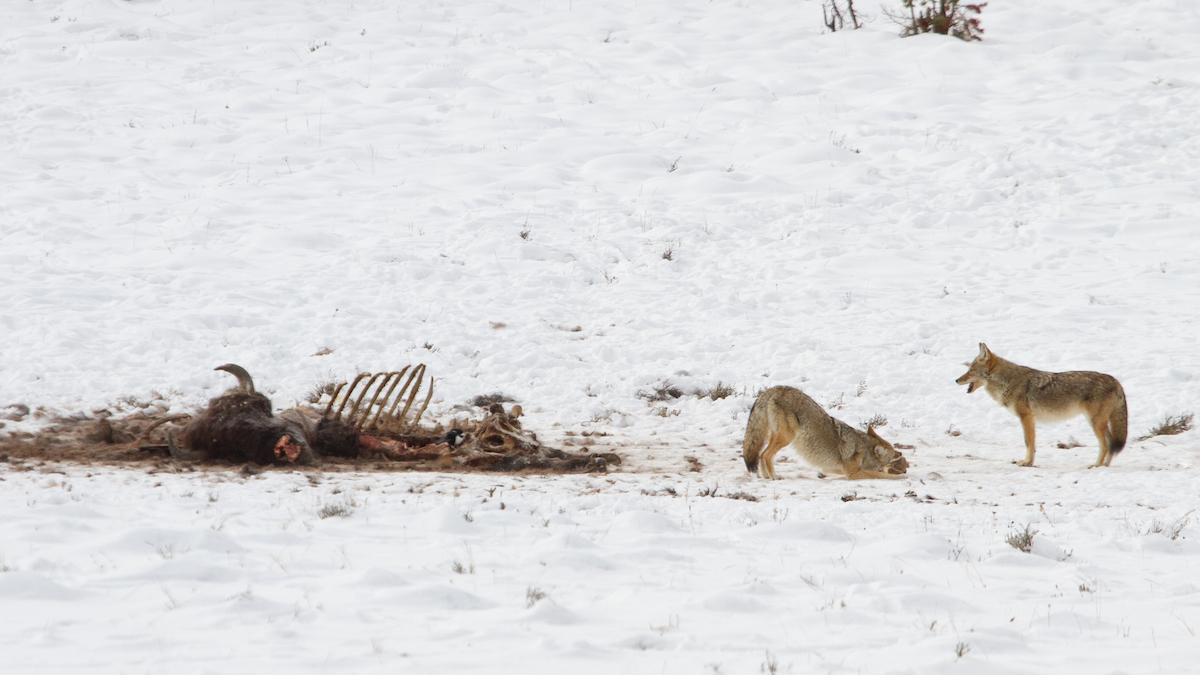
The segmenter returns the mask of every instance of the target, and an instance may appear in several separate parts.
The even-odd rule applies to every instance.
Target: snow
[[[1024,454],[1018,420],[991,400],[953,385],[982,341],[1006,359],[1044,370],[1098,370],[1119,378],[1129,397],[1132,439],[1166,416],[1196,410],[1200,376],[1194,348],[1200,316],[1200,42],[1200,7],[1183,0],[989,3],[979,44],[932,35],[903,39],[878,10],[862,30],[822,33],[820,3],[777,0],[333,3],[37,0],[0,6],[0,405],[27,404],[46,416],[7,422],[1,433],[38,429],[53,414],[191,410],[232,383],[214,365],[241,363],[281,408],[301,400],[319,382],[425,362],[438,384],[427,416],[446,420],[474,395],[502,391],[524,406],[526,426],[554,444],[585,432],[628,459],[618,472],[597,476],[185,472],[169,474],[72,465],[0,466],[0,591],[6,672],[246,672],[287,668],[328,672],[912,672],[1190,672],[1200,627],[1195,434],[1131,442],[1109,469],[1086,470],[1097,452],[1083,419],[1040,427],[1037,468],[1012,466]],[[900,481],[825,481],[786,450],[775,483],[746,474],[739,441],[755,392],[778,383],[799,386],[851,425],[884,414],[883,437],[909,446],[910,475]],[[1004,541],[1027,526],[1036,533],[1029,554]],[[644,394],[669,383],[687,394],[653,403]],[[736,393],[716,401],[691,394],[721,383]]]
[[[729,483],[662,473],[517,478],[503,475],[328,474],[313,481],[301,473],[270,472],[248,480],[217,473],[165,474],[65,469],[66,474],[8,473],[1,492],[7,572],[0,576],[7,672],[217,672],[276,670],[368,672],[756,672],[771,660],[784,672],[941,672],[964,667],[973,672],[1189,672],[1194,662],[1197,600],[1195,524],[1173,541],[1168,532],[1190,507],[1171,499],[1194,491],[1193,471],[1152,471],[1138,465],[1106,471],[1034,469],[985,480],[965,468],[942,480],[925,471],[900,483],[784,480],[737,485],[761,497],[758,502],[727,498]],[[1031,553],[1018,552],[1004,541],[1028,525],[1036,532]],[[322,517],[331,505],[348,515]],[[960,643],[970,650],[955,664]],[[719,482],[717,496],[700,496]]]

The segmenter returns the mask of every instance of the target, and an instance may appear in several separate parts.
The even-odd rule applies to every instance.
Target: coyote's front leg
[[[1031,467],[1034,465],[1036,432],[1035,431],[1035,420],[1032,410],[1027,409],[1023,410],[1018,409],[1018,415],[1020,418],[1024,434],[1024,438],[1027,452],[1024,460],[1015,462],[1018,466]]]

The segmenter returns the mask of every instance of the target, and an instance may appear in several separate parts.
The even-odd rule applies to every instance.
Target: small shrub
[[[340,517],[345,518],[350,516],[353,511],[349,505],[343,503],[339,504],[326,504],[319,510],[317,515],[322,519],[326,519],[332,517]]]
[[[1154,519],[1144,527],[1132,526],[1127,525],[1129,529],[1139,535],[1157,534],[1161,534],[1173,541],[1178,539],[1181,535],[1183,530],[1190,522],[1190,518],[1191,510],[1188,513],[1176,520],[1169,523]]]
[[[329,380],[324,380],[313,385],[306,394],[305,399],[309,404],[317,404],[326,394],[333,396],[339,383],[331,379]]]
[[[709,398],[714,401],[720,400],[728,397],[734,394],[736,390],[720,381],[715,386],[708,389],[703,389],[697,390],[696,395],[701,398]]]
[[[955,648],[956,660],[963,658],[970,651],[970,647],[967,643],[961,642],[957,643]]]
[[[1186,515],[1163,527],[1162,535],[1163,534],[1173,541],[1179,538],[1182,532],[1183,528],[1189,524],[1190,520]]]
[[[1194,428],[1192,424],[1194,417],[1193,413],[1189,412],[1174,416],[1168,415],[1157,425],[1152,428],[1146,435],[1139,437],[1134,440],[1141,441],[1157,436],[1170,435],[1179,435]]]
[[[539,588],[530,586],[531,587],[527,587],[526,596],[526,608],[531,608],[540,601],[546,598],[547,594]]]
[[[1009,533],[1006,537],[1005,541],[1012,547],[1025,553],[1029,553],[1031,550],[1034,536],[1037,532],[1027,524],[1022,531],[1014,531]]]
[[[778,659],[768,651],[765,651],[766,657],[763,663],[760,667],[760,672],[765,673],[768,675],[777,675],[779,667]]]
[[[636,395],[640,398],[643,398],[650,402],[662,402],[677,399],[683,396],[684,392],[677,387],[672,385],[668,382],[664,382],[660,384],[653,386],[651,393],[641,389]]]
[[[742,500],[751,502],[755,502],[759,501],[757,496],[743,491],[739,491],[725,495],[725,499]]]
[[[168,560],[174,558],[177,553],[174,542],[167,542],[169,543],[162,544],[156,547],[156,552],[164,559]],[[179,552],[187,553],[187,549],[186,548]]]
[[[845,28],[847,16],[853,29],[861,28],[861,23],[854,7],[853,0],[845,0],[846,6],[844,10],[839,6],[838,0],[826,0],[822,6],[824,23],[832,33]]]
[[[979,41],[983,39],[979,36],[984,32],[977,16],[988,3],[960,4],[960,0],[902,0],[903,5],[908,11],[907,15],[884,10],[889,19],[902,27],[901,37],[906,37],[926,33],[933,33],[953,36],[966,41]]]
[[[886,416],[880,413],[877,413],[861,424],[864,429],[871,427],[876,428],[881,428],[887,426],[888,420]]]

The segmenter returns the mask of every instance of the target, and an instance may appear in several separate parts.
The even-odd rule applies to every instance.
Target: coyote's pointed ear
[[[877,439],[882,440],[882,439],[875,431],[872,425],[868,425],[867,434]]]
[[[983,343],[979,344],[980,350],[979,359],[987,359],[991,354],[989,348]]]

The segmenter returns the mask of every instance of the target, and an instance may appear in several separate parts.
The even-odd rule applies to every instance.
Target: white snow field
[[[215,365],[241,363],[283,409],[324,381],[425,362],[438,387],[427,420],[447,420],[475,395],[503,391],[526,409],[525,426],[553,445],[587,432],[627,460],[608,475],[530,476],[268,470],[250,478],[223,468],[168,473],[72,464],[0,463],[0,643],[3,673],[1192,673],[1200,653],[1200,456],[1195,433],[1134,441],[1167,416],[1200,410],[1200,5],[1192,0],[992,0],[981,15],[982,43],[930,35],[903,39],[875,3],[863,30],[825,32],[817,0],[276,1],[15,0],[0,5],[0,403],[41,411],[3,424],[0,434],[34,431],[56,416],[191,411],[232,383]],[[739,454],[747,413],[758,390],[780,383],[800,387],[850,425],[883,415],[882,436],[905,445],[911,471],[898,481],[824,480],[788,450],[777,482],[748,475]],[[1043,370],[1098,370],[1119,378],[1130,401],[1130,443],[1109,468],[1087,470],[1098,452],[1084,419],[1039,426],[1037,467],[1013,466],[1024,453],[1019,421],[986,396],[953,384],[983,341],[1002,357]],[[645,394],[670,385],[685,395],[653,402]],[[734,393],[717,401],[694,394],[720,385]],[[1008,544],[1032,533],[1029,553]]]

